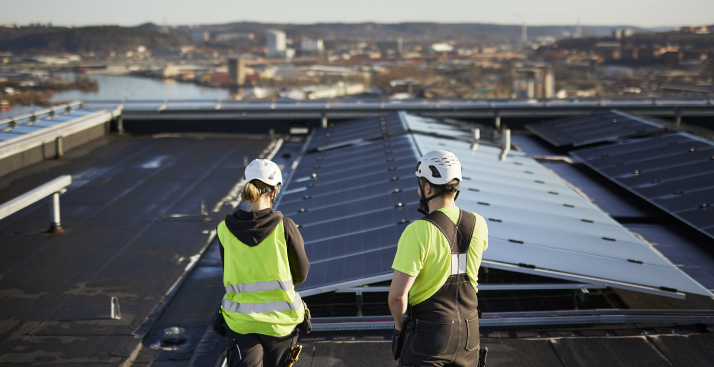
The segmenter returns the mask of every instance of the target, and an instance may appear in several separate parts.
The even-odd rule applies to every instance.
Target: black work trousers
[[[280,337],[257,334],[240,334],[236,333],[231,330],[227,330],[227,367],[285,367],[288,359],[293,348],[297,342],[297,330],[294,330],[290,335]]]
[[[436,355],[432,349],[440,344],[438,335],[431,334],[434,339],[430,349],[420,346],[418,333],[408,329],[403,351],[399,363],[399,367],[474,367],[478,366],[479,360],[479,346],[470,350],[466,349],[468,345],[468,340],[461,339],[461,344],[455,354],[452,354],[448,356]],[[454,339],[458,338],[457,334]]]

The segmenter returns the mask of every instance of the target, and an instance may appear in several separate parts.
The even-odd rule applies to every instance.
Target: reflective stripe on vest
[[[295,311],[299,310],[302,305],[302,299],[296,291],[295,297],[291,303],[284,301],[261,303],[239,303],[228,300],[224,298],[222,304],[224,309],[228,311],[244,314],[258,313],[279,312],[291,310]]]
[[[285,291],[292,290],[293,284],[292,278],[291,280],[281,281],[276,280],[265,282],[246,283],[230,284],[225,286],[226,295],[231,295],[234,291],[237,295],[243,292],[248,292],[250,293],[262,291],[269,291],[281,289]]]
[[[452,253],[451,258],[451,275],[465,274],[467,270],[467,253],[460,253],[456,254]]]

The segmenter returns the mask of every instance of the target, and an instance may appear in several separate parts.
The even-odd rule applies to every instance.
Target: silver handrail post
[[[61,226],[60,211],[60,200],[59,198],[60,192],[56,192],[51,195],[50,202],[51,221],[49,230],[47,231],[50,233],[56,233],[54,234],[65,233]]]

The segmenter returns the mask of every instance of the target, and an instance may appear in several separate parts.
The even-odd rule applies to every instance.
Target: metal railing
[[[63,175],[18,197],[0,205],[0,220],[9,216],[29,206],[46,197],[51,196],[50,203],[50,227],[48,232],[53,233],[62,233],[63,229],[61,228],[59,195],[65,192],[67,187],[72,183],[71,175]]]
[[[714,105],[714,96],[688,97],[625,97],[616,96],[608,97],[566,98],[561,99],[551,98],[518,99],[502,98],[474,99],[418,99],[354,98],[319,100],[300,100],[296,101],[276,99],[238,100],[213,100],[199,99],[177,100],[87,100],[85,104],[109,104],[124,105],[126,109],[153,109],[159,112],[177,109],[205,109],[220,110],[243,109],[268,109],[275,110],[286,109],[327,108],[331,107],[360,109],[365,108],[401,106],[439,108],[470,107],[481,107],[490,108],[497,107],[540,106],[544,107],[567,106],[673,106],[681,105],[690,106],[705,106]]]
[[[66,111],[72,109],[72,107],[78,106],[81,108],[83,102],[79,101],[76,101],[64,104],[63,104],[40,110],[0,120],[0,125],[5,124],[10,124],[11,126],[19,121],[26,120],[33,121],[41,118],[47,115],[52,115],[56,113],[61,110],[65,110]]]

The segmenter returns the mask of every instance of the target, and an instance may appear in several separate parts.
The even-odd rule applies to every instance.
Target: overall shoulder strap
[[[451,247],[453,253],[466,253],[469,248],[475,226],[475,217],[470,213],[460,209],[459,218],[456,227],[450,218],[445,214],[437,210],[424,217],[420,220],[425,220],[435,225],[446,238]]]
[[[445,214],[437,210],[421,219],[434,224],[446,238],[451,247],[453,253],[465,253],[468,251],[475,226],[475,217],[468,212],[460,210],[458,221],[456,227],[450,218]]]
[[[458,229],[458,240],[457,245],[460,253],[466,253],[470,245],[473,235],[475,227],[476,218],[470,213],[461,209],[459,221],[457,225]]]

